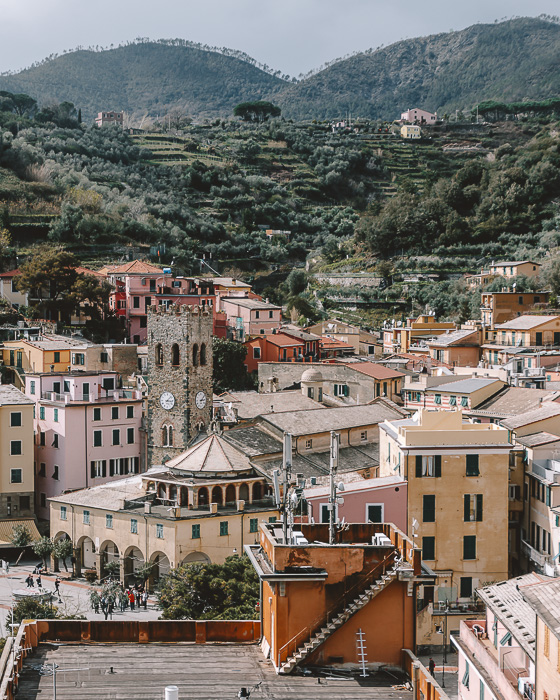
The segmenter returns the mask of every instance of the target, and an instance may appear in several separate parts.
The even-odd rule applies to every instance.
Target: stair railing
[[[329,624],[329,622],[346,608],[349,601],[354,600],[357,596],[359,592],[364,590],[367,583],[372,583],[371,579],[375,576],[376,580],[386,573],[388,564],[393,562],[395,557],[395,551],[393,550],[382,560],[376,563],[374,567],[365,574],[361,575],[356,583],[341,596],[337,600],[327,613],[319,616],[301,630],[282,646],[278,652],[278,669],[280,669],[281,665],[297,651],[304,639],[308,640],[323,627]],[[379,576],[379,569],[381,572]]]

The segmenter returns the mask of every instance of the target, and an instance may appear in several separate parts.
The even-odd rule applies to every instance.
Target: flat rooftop
[[[323,699],[352,700],[366,699],[373,700],[412,700],[412,692],[392,687],[404,683],[405,676],[391,670],[391,675],[384,672],[373,672],[367,678],[351,677],[344,673],[323,674],[319,684],[317,675],[299,676],[278,676],[256,644],[200,644],[190,643],[144,644],[125,643],[115,644],[39,644],[35,653],[26,659],[20,674],[18,700],[34,700],[52,697],[52,677],[38,672],[42,665],[56,663],[58,667],[56,682],[58,700],[90,700],[94,698],[117,698],[121,700],[152,700],[163,697],[165,685],[178,685],[180,700],[215,700],[219,698],[236,698],[242,687],[251,688],[257,684],[262,684],[250,696],[256,700],[319,700]],[[81,670],[64,671],[64,668]]]

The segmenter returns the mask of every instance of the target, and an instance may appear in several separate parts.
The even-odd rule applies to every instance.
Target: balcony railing
[[[50,391],[41,393],[41,399],[55,402],[59,402],[67,404],[78,402],[111,402],[123,400],[137,400],[142,398],[142,394],[139,390],[125,389],[121,389],[109,390],[101,388],[97,397],[92,394],[78,395],[73,398],[69,392],[63,394]]]
[[[521,545],[522,552],[532,561],[539,566],[543,568],[550,562],[551,556],[543,554],[530,545],[528,541],[522,540]]]

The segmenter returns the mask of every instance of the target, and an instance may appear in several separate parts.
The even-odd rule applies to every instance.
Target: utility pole
[[[283,514],[283,538],[284,544],[288,544],[288,534],[291,540],[291,533],[288,532],[288,512],[289,508],[288,497],[289,488],[291,480],[292,458],[292,435],[289,433],[284,433],[283,452],[283,492],[282,496]]]
[[[329,544],[333,545],[335,542],[336,514],[337,510],[336,481],[336,476],[338,465],[338,458],[339,436],[335,431],[330,431],[330,452],[329,481],[330,485],[328,506],[329,514]]]

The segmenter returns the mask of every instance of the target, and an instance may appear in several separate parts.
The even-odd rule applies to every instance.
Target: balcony
[[[486,620],[470,620],[461,622],[460,629],[460,636],[452,638],[453,644],[459,648],[459,652],[478,670],[483,670],[490,678],[505,700],[535,700],[534,679],[530,677],[530,660],[521,647],[517,646],[501,646],[497,649],[488,638],[486,626]]]
[[[532,473],[539,478],[551,484],[560,484],[560,461],[551,459],[543,463],[533,462],[531,468]]]
[[[142,398],[142,392],[137,390],[125,389],[121,389],[109,390],[101,388],[97,397],[95,397],[91,394],[87,394],[80,397],[72,397],[70,393],[66,393],[62,394],[50,391],[41,393],[41,399],[54,402],[66,404],[81,403],[85,402],[100,403],[106,402],[113,403],[116,401],[138,400]]]

